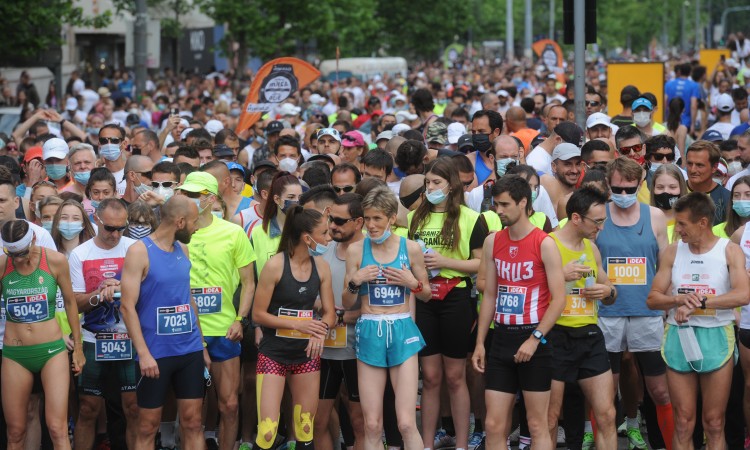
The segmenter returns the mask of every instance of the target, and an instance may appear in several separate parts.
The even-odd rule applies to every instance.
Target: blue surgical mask
[[[390,229],[391,228],[387,228],[380,237],[375,238],[371,236],[369,232],[367,234],[368,238],[374,243],[379,245],[386,241],[391,235],[392,233]]]
[[[532,203],[536,202],[537,198],[538,198],[539,188],[532,190],[531,198],[532,196]]]
[[[662,163],[650,162],[649,172],[653,174],[657,169],[663,165]]]
[[[612,194],[611,199],[615,205],[623,209],[627,209],[637,202],[637,194]]]
[[[119,144],[106,144],[101,146],[99,150],[99,154],[104,158],[109,161],[115,161],[119,159],[121,155],[121,152]]]
[[[47,221],[41,221],[41,224],[43,228],[47,231],[51,233],[52,231],[52,229],[53,221],[51,220]]]
[[[88,184],[88,182],[90,177],[91,171],[85,171],[87,172],[82,172],[74,173],[73,176],[74,180],[79,183],[84,185]]]
[[[71,222],[65,222],[61,221],[58,225],[58,229],[65,240],[70,240],[78,236],[83,229],[83,223],[79,221]]]
[[[239,117],[241,113],[241,109],[239,108],[232,108],[230,111],[230,116],[233,117]]]
[[[212,211],[213,216],[219,219],[223,219],[223,212],[221,211]]]
[[[284,200],[283,206],[281,208],[282,213],[286,214],[288,210],[298,204],[298,201],[292,200]]]
[[[733,203],[732,209],[740,216],[744,218],[746,217],[750,217],[750,200],[734,200]]]
[[[441,189],[436,189],[426,194],[426,197],[429,202],[434,205],[437,205],[443,202],[447,198],[447,194]]]
[[[202,202],[202,199],[198,198],[196,199],[192,199],[193,201],[196,205],[198,209],[199,215],[201,215],[205,210],[206,209],[201,206]]]
[[[86,131],[89,135],[95,136],[99,136],[98,135],[100,131],[100,128],[96,127],[88,127],[87,126]]]
[[[151,187],[143,183],[141,183],[141,184],[137,186],[133,186],[134,192],[139,196],[143,194],[152,190]]]
[[[94,200],[90,200],[91,206],[95,209],[97,209],[100,203],[100,201]]]
[[[508,166],[510,163],[514,163],[518,164],[516,160],[512,158],[504,158],[502,159],[496,160],[496,172],[499,177],[501,177],[505,175],[507,171]]]
[[[315,249],[308,247],[308,249],[310,256],[320,256],[324,254],[328,251],[329,247],[330,246],[326,244],[326,245],[318,243],[313,239],[313,243],[315,244]]]
[[[67,165],[52,164],[50,165],[46,165],[45,167],[48,177],[54,180],[59,180],[66,176],[67,170]]]

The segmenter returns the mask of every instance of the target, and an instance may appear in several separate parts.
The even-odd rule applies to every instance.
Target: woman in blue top
[[[417,400],[417,388],[419,371],[417,353],[426,345],[414,321],[415,297],[423,301],[430,301],[431,293],[421,249],[417,243],[391,233],[391,227],[395,224],[399,201],[388,188],[380,187],[367,194],[362,203],[367,233],[365,240],[351,244],[347,251],[347,272],[342,300],[345,307],[350,309],[354,304],[358,293],[362,290],[362,314],[356,325],[357,365],[360,400],[365,421],[365,450],[382,449],[382,410],[385,385],[388,369],[395,393],[398,424],[407,450],[422,449],[422,440],[416,425],[415,405]]]

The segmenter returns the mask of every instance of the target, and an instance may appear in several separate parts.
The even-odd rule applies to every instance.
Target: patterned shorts
[[[295,375],[313,372],[321,370],[321,363],[319,357],[303,363],[295,364],[284,364],[276,361],[261,353],[259,353],[256,369],[256,374],[270,374],[284,377],[288,375]]]

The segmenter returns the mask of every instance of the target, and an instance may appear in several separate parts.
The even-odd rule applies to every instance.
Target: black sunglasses
[[[123,140],[121,138],[115,137],[109,137],[111,138],[103,137],[99,137],[99,144],[101,145],[105,145],[108,143],[119,145]]]
[[[342,193],[340,192],[348,193],[352,192],[355,188],[355,186],[351,185],[347,185],[342,187],[337,186],[333,186],[334,191],[338,194]]]
[[[672,153],[666,154],[655,153],[651,154],[652,158],[657,161],[661,161],[665,159],[665,158],[669,161],[674,161],[676,155],[673,151]]]
[[[329,215],[328,220],[330,222],[332,222],[338,226],[343,226],[348,222],[356,220],[356,218],[342,218]]]
[[[108,232],[119,232],[121,233],[125,231],[129,225],[129,222],[126,222],[125,225],[121,226],[115,226],[104,224],[100,217],[97,214],[96,218],[102,223],[102,227]]]
[[[601,105],[601,102],[597,101],[585,101],[585,106],[597,107]]]
[[[159,182],[157,181],[153,181],[149,184],[151,184],[152,188],[157,189],[161,187],[168,188],[169,188],[176,184],[176,182],[171,181]]]
[[[638,186],[628,187],[614,186],[610,186],[610,188],[613,194],[627,194],[631,195],[636,193],[638,189]]]

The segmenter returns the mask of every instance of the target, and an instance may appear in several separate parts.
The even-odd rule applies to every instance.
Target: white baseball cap
[[[448,139],[449,144],[457,144],[458,140],[462,135],[466,134],[466,129],[464,125],[458,122],[455,122],[448,125],[447,129],[447,133]]]
[[[735,105],[733,99],[729,94],[723,93],[718,96],[717,101],[717,110],[724,112],[728,112],[734,109]]]
[[[593,126],[602,125],[611,126],[611,121],[609,117],[605,113],[597,112],[592,114],[587,118],[586,123],[586,128],[589,129],[595,127]]]
[[[65,159],[68,155],[69,149],[67,143],[63,139],[59,138],[51,138],[44,143],[42,148],[43,154],[42,156],[45,161],[50,158]]]
[[[206,131],[208,131],[211,136],[214,136],[225,127],[223,125],[219,120],[213,119],[206,122],[205,127]]]

